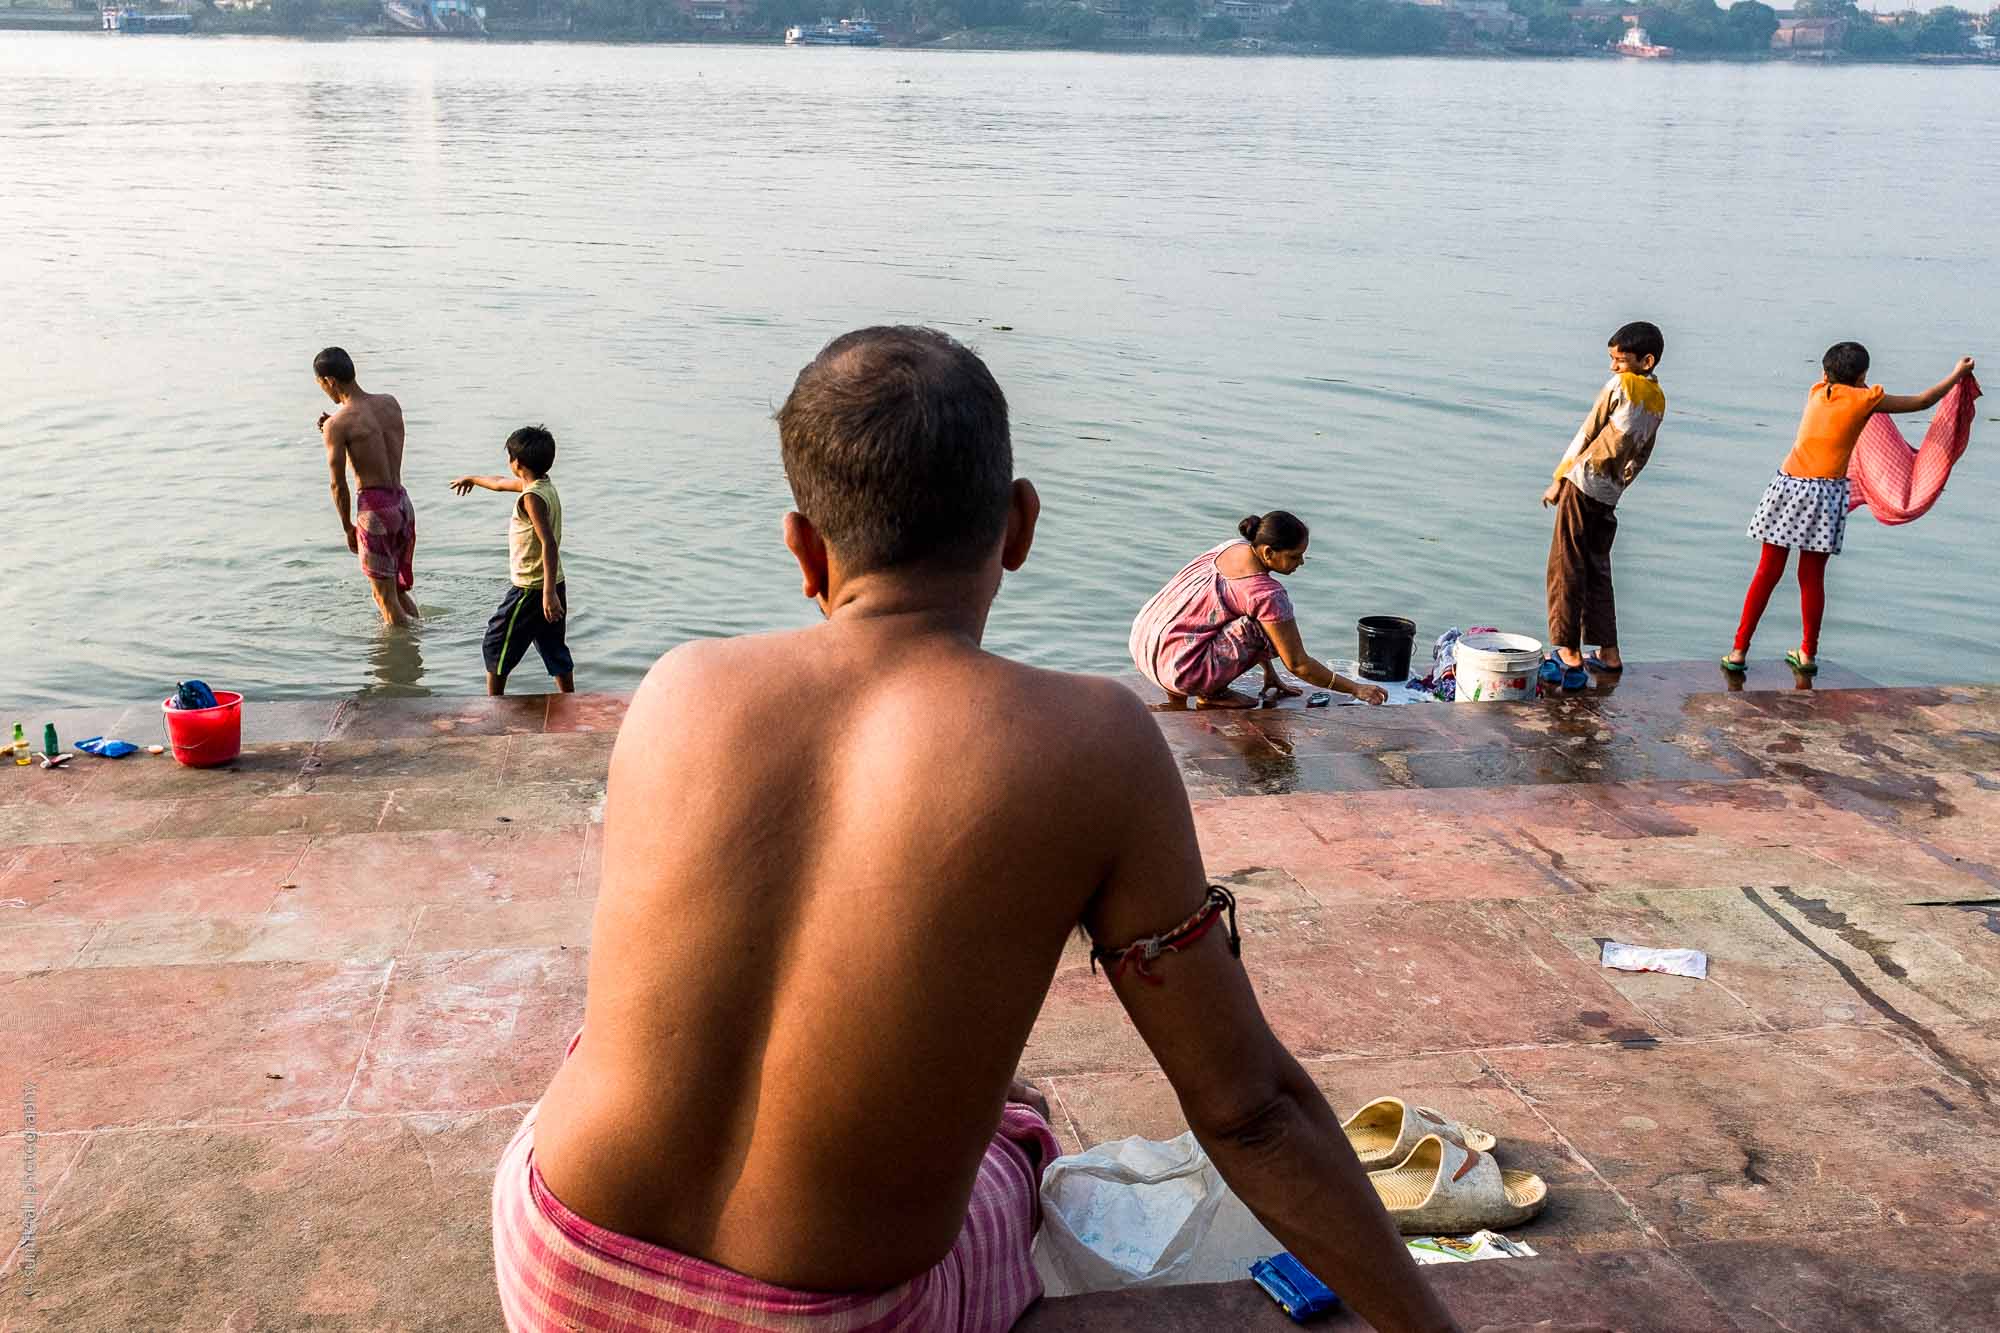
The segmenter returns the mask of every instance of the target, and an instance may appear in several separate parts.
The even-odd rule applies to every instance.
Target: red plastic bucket
[[[162,702],[167,735],[175,758],[181,764],[193,767],[217,766],[231,762],[239,756],[241,747],[241,708],[244,697],[239,693],[217,690],[217,705],[211,708],[187,710],[174,708],[172,697]]]

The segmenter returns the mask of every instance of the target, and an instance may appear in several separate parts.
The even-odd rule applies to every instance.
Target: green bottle
[[[59,748],[56,729],[53,723],[46,723],[44,731],[44,755],[52,759],[58,752]]]
[[[25,737],[22,724],[18,721],[14,724],[11,748],[14,754],[16,764],[24,766],[30,762],[28,743]]]

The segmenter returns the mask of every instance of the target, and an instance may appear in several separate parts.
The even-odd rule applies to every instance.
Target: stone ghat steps
[[[1637,1249],[1436,1267],[1424,1273],[1468,1333],[1489,1323],[1552,1318],[1561,1323],[1592,1321],[1624,1333],[1962,1333],[1994,1328],[2000,1313],[2000,1280],[1984,1261],[1965,1262],[1964,1246],[1991,1243],[1996,1229],[1905,1228],[1843,1232],[1802,1239],[1723,1241],[1669,1250]],[[1017,1333],[1231,1333],[1298,1329],[1259,1288],[1246,1282],[1046,1299],[1015,1326]],[[1344,1308],[1307,1326],[1325,1333],[1362,1333],[1370,1326]]]
[[[1207,871],[1241,898],[1246,963],[1269,1020],[1338,1107],[1391,1091],[1464,1114],[1500,1136],[1511,1161],[1550,1180],[1550,1211],[1521,1233],[1545,1257],[1429,1271],[1464,1321],[1590,1317],[1633,1332],[2000,1328],[2000,1135],[2000,690],[1839,688],[1727,691],[1713,665],[1634,667],[1615,689],[1533,704],[1158,715],[1188,782]],[[142,757],[0,773],[0,1070],[34,1088],[42,1248],[31,1302],[19,1254],[0,1241],[0,1329],[496,1328],[485,1206],[493,1164],[581,1018],[606,766],[624,700],[605,696],[252,703],[243,760],[213,772]],[[1023,1065],[1047,1089],[1064,1149],[1184,1129],[1177,1103],[1103,983],[1075,948],[1064,957]],[[1021,1326],[1035,1330],[1288,1328],[1260,1291],[1235,1284],[1046,1301]],[[1708,949],[1710,982],[1601,970],[1598,938]],[[64,738],[102,732],[145,742],[154,706],[59,718]],[[0,1100],[0,1182],[27,1170],[24,1107]]]

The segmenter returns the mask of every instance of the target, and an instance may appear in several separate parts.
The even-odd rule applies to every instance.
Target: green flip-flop
[[[1817,674],[1819,667],[1816,661],[1810,662],[1804,660],[1800,653],[1795,650],[1787,653],[1785,660],[1792,668],[1801,674],[1809,677]]]
[[[1726,656],[1720,659],[1720,665],[1724,670],[1733,674],[1741,675],[1747,673],[1747,660],[1743,662],[1732,661]]]

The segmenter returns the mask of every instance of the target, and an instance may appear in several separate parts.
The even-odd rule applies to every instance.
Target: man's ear
[[[828,553],[824,540],[806,517],[794,510],[786,514],[783,523],[783,539],[798,565],[802,575],[802,593],[807,599],[822,601],[829,591]]]
[[[1031,482],[1023,477],[1012,482],[1009,505],[1009,511],[1002,551],[1002,567],[1009,572],[1018,571],[1025,563],[1031,548],[1040,511],[1039,496]]]

